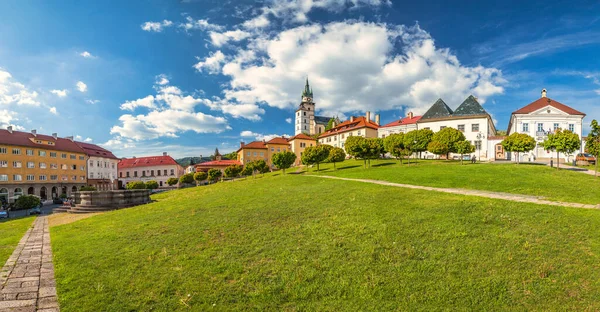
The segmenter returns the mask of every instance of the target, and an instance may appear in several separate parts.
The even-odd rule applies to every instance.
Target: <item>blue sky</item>
[[[231,1],[206,0],[106,1],[7,1],[0,1],[0,126],[76,137],[107,147],[121,157],[153,155],[166,151],[175,156],[210,155],[216,146],[225,152],[237,149],[239,142],[294,134],[293,117],[306,77],[310,79],[319,115],[346,117],[363,114],[367,110],[381,114],[382,123],[393,121],[411,111],[422,113],[440,96],[454,109],[470,94],[477,96],[496,121],[497,129],[506,129],[511,112],[539,98],[541,89],[547,88],[549,97],[587,113],[586,124],[600,115],[600,4],[594,1],[503,1],[465,1],[451,5],[441,1],[402,2],[393,0]]]

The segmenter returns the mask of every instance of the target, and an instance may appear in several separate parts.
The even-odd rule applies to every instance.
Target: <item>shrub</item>
[[[190,173],[182,175],[179,179],[179,182],[182,184],[190,184],[194,182],[194,175],[191,173]]]
[[[126,189],[130,190],[141,189],[146,189],[146,186],[144,182],[140,181],[132,181],[126,185]]]
[[[41,203],[40,199],[38,197],[31,195],[23,195],[18,198],[15,203],[15,208],[18,210],[27,209],[31,209],[39,206]]]
[[[214,181],[221,177],[222,173],[220,170],[212,168],[208,172],[208,179],[212,181]]]
[[[242,172],[243,168],[241,165],[234,164],[227,167],[224,171],[226,177],[233,178],[237,177]]]
[[[290,168],[293,163],[295,162],[296,158],[296,154],[290,151],[286,151],[278,153],[277,153],[272,156],[272,161],[274,165],[278,168],[283,170],[283,174],[285,174],[285,169]]]
[[[153,180],[152,180],[145,182],[146,189],[153,190],[153,189],[157,189],[159,186],[157,182]]]
[[[176,185],[179,181],[177,178],[172,177],[172,178],[167,179],[166,183],[170,186]]]
[[[196,172],[193,177],[194,177],[194,179],[197,183],[202,181],[206,180],[208,176],[206,172],[199,171],[201,172]]]

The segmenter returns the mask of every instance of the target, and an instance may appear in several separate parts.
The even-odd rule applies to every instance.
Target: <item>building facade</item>
[[[63,194],[69,196],[87,184],[87,154],[73,141],[73,137],[59,138],[55,132],[52,136],[38,134],[34,129],[30,133],[13,130],[11,126],[4,130],[0,130],[0,198],[4,201],[12,202],[22,195],[37,195],[43,200],[57,198]]]
[[[301,95],[301,102],[295,113],[295,135],[302,133],[310,135],[314,135],[323,133],[328,123],[333,117],[317,116],[315,114],[315,104],[313,101],[313,92],[309,85],[308,78],[306,81],[305,87]],[[340,119],[335,118],[338,124]]]
[[[350,119],[339,124],[319,136],[318,141],[321,144],[325,144],[337,147],[344,148],[346,139],[351,136],[361,136],[367,138],[374,138],[378,137],[379,121],[379,115],[376,115],[374,122],[370,120],[370,112],[366,112],[366,116],[357,117],[351,116]]]
[[[243,142],[240,143],[240,148],[237,152],[238,154],[237,161],[243,165],[256,160],[264,160],[272,170],[276,168],[272,162],[272,155],[276,153],[287,151],[291,151],[290,143],[286,137],[277,137],[267,141],[256,141],[246,144]]]
[[[416,116],[411,112],[409,112],[406,117],[400,119],[387,124],[382,126],[378,130],[378,138],[385,138],[391,134],[400,133],[406,133],[418,129],[417,123],[421,118],[421,116]]]
[[[162,156],[158,156],[126,158],[121,159],[118,165],[119,186],[124,188],[130,182],[138,181],[147,182],[153,180],[159,184],[159,188],[164,188],[169,187],[166,181],[170,178],[178,178],[184,174],[184,168],[179,165],[172,157],[167,155],[168,154],[164,152]]]
[[[303,153],[306,148],[312,146],[317,146],[316,139],[302,133],[290,138],[288,142],[289,142],[291,151],[295,153],[296,157],[296,162],[295,160],[294,166],[301,165],[301,158]]]
[[[547,97],[547,92],[544,88],[541,93],[541,98],[523,107],[512,113],[507,131],[509,135],[513,133],[524,133],[529,135],[534,138],[538,144],[532,152],[528,153],[523,153],[519,156],[524,160],[556,157],[556,153],[551,153],[545,150],[541,144],[547,138],[549,134],[559,129],[568,130],[576,134],[581,138],[583,137],[583,121],[585,114],[570,107]],[[566,155],[561,152],[559,156],[562,161],[571,161],[577,153],[576,151],[573,155]],[[584,150],[583,144],[580,152]]]
[[[74,142],[88,155],[87,168],[87,185],[94,187],[98,190],[113,190],[118,188],[118,167],[119,159],[111,152],[94,144],[79,142]]]

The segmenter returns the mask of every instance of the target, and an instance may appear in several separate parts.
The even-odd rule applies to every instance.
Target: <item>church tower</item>
[[[295,122],[295,135],[302,133],[308,134],[310,135],[314,133],[314,127],[312,126],[314,122],[315,107],[315,103],[313,101],[313,94],[312,90],[309,85],[308,79],[307,77],[305,87],[301,95],[301,103],[296,111]]]

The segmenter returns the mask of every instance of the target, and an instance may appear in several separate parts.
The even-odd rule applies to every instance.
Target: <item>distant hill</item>
[[[183,157],[185,158],[176,159],[176,162],[183,167],[187,167],[187,166],[191,165],[192,160],[194,164],[196,164],[209,161],[211,160],[211,157],[209,156],[208,156],[200,158],[201,157]]]

